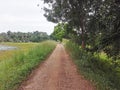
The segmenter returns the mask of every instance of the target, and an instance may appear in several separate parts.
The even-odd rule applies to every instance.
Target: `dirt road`
[[[30,76],[27,81],[23,82],[23,84],[21,85],[19,90],[95,90],[94,86],[88,81],[84,79],[81,75],[78,74],[76,67],[70,59],[69,55],[66,52],[63,46],[64,45],[58,44],[56,48],[48,59],[43,63],[35,70],[33,72]]]

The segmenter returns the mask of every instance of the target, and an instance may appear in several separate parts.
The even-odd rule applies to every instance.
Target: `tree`
[[[62,41],[62,38],[66,37],[66,35],[65,24],[59,23],[58,25],[54,27],[54,31],[51,35],[52,38],[56,40]]]
[[[120,35],[119,37],[120,33],[120,1],[116,0],[100,0],[103,2],[97,3],[99,2],[95,2],[91,5],[95,6],[93,8],[94,14],[90,17],[87,25],[88,25],[87,27],[89,35],[89,40],[90,42],[88,43],[92,45],[90,46],[94,46],[92,47],[100,50],[104,50],[109,56],[118,57],[120,52]]]
[[[107,53],[109,56],[118,57],[120,52],[119,53],[120,45],[120,23],[120,1],[118,0],[44,0],[44,2],[48,4],[51,7],[43,9],[46,11],[45,16],[48,20],[56,23],[59,22],[68,23],[72,28],[71,30],[76,32],[75,37],[74,37],[71,32],[71,38],[77,38],[81,40],[82,47],[83,47],[84,49],[86,44],[90,45],[93,52],[96,51],[101,51],[101,50]],[[77,37],[78,36],[80,37]]]
[[[82,47],[84,48],[85,46],[84,41],[85,41],[84,39],[86,31],[85,28],[85,23],[87,19],[88,18],[86,18],[89,12],[86,11],[89,11],[89,8],[92,1],[90,0],[44,0],[44,2],[49,4],[52,8],[51,9],[45,8],[44,10],[46,11],[45,16],[45,18],[46,16],[48,20],[54,22],[66,22],[75,28],[78,34],[80,34],[82,37]]]

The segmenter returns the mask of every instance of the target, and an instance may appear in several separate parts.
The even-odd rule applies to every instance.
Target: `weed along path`
[[[56,48],[46,61],[40,65],[37,69],[33,71],[31,75],[28,77],[27,81],[23,82],[19,89],[20,90],[95,90],[94,86],[88,81],[83,78],[77,71],[76,67],[70,59],[69,55],[66,52],[63,46],[64,45],[58,44]]]

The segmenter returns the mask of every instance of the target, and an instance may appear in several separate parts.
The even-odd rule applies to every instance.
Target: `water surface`
[[[0,45],[0,51],[7,50],[13,50],[18,48],[16,47],[4,45]]]

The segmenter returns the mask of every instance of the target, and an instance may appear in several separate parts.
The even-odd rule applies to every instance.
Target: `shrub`
[[[111,58],[108,58],[107,55],[103,54],[103,52],[101,53],[96,52],[92,53],[84,50],[80,48],[79,49],[79,45],[74,43],[70,41],[66,43],[66,48],[69,52],[70,54],[73,58],[75,63],[78,67],[78,68],[80,71],[84,76],[92,81],[94,81],[96,85],[97,88],[98,86],[98,89],[103,90],[120,90],[120,67],[119,60],[115,61]]]

